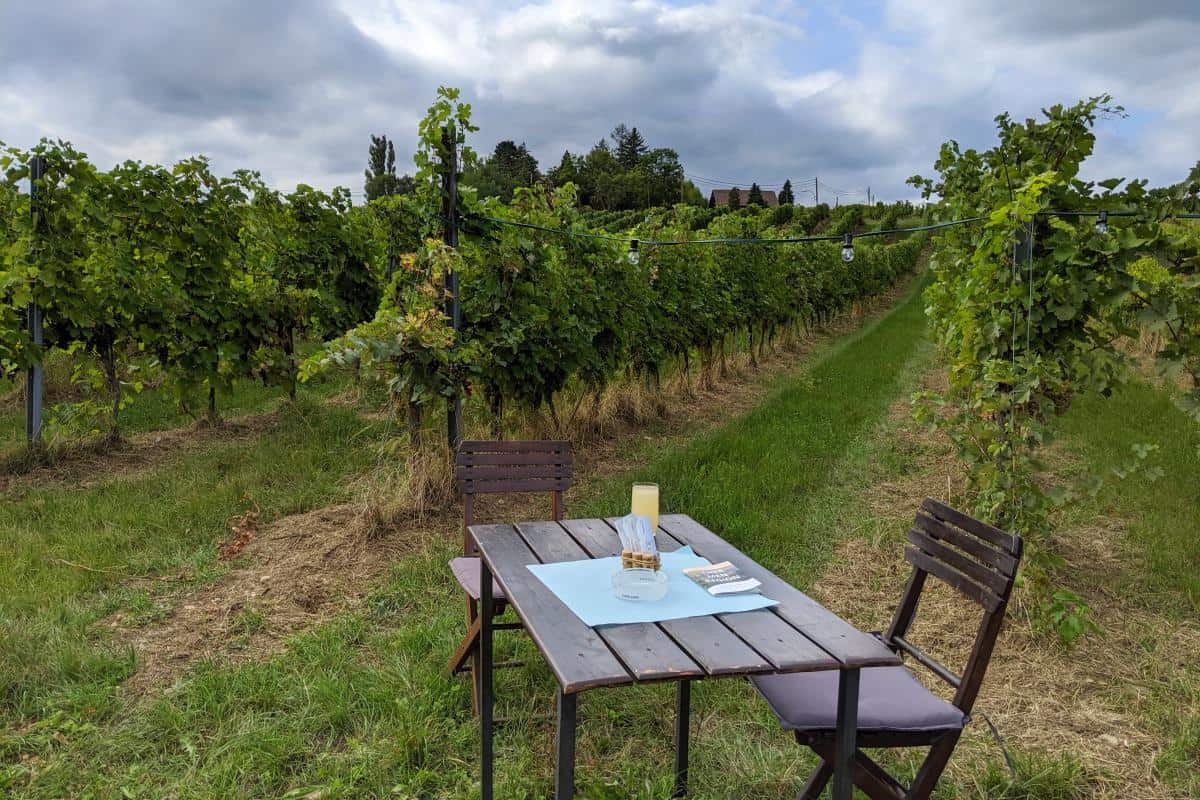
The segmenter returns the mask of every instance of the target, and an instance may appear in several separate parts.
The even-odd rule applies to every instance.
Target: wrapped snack
[[[621,556],[623,569],[632,569],[636,568],[656,570],[661,569],[661,561],[652,529],[646,518],[630,514],[618,520],[616,527],[622,548]]]

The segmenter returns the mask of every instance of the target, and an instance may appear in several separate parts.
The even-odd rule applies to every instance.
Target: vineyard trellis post
[[[44,341],[42,310],[35,300],[27,308],[27,331],[35,349],[33,362],[26,372],[26,422],[27,444],[32,447],[40,444],[42,435],[44,392],[44,369],[41,363],[41,351]],[[30,212],[33,224],[32,241],[34,249],[38,247],[43,228],[38,184],[46,172],[46,160],[41,156],[34,156],[30,162]]]
[[[456,127],[452,122],[443,127],[443,150],[446,159],[442,179],[444,231],[444,241],[449,247],[458,249],[457,197],[458,193],[458,136]],[[453,453],[461,440],[462,399],[460,393],[456,389],[448,401],[447,412],[447,433],[449,445]],[[461,329],[461,305],[459,295],[459,275],[452,268],[446,276],[446,285],[449,295],[446,312],[456,333]]]

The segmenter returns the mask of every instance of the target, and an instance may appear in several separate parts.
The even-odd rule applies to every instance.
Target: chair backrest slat
[[[945,521],[1015,556],[1020,555],[1020,537],[989,524],[975,519],[945,504],[931,498],[927,498],[922,502],[921,511],[932,516]]]
[[[905,552],[906,558],[914,567],[938,578],[990,612],[995,611],[1001,602],[997,596],[947,565],[942,561],[910,545]]]
[[[570,458],[570,443],[563,440],[465,440],[460,443],[458,453],[532,453],[543,452],[553,454],[557,456],[565,455]]]
[[[474,522],[474,496],[480,494],[546,492],[552,494],[554,520],[562,518],[562,493],[569,489],[573,475],[571,446],[567,441],[490,441],[468,440],[461,443],[455,456],[455,479],[460,492],[464,495],[464,554],[471,555],[474,551],[474,544],[467,530]]]
[[[557,492],[566,491],[569,487],[571,480],[567,477],[561,478],[542,477],[538,478],[515,478],[478,481],[469,479],[460,481],[464,494],[543,492]]]
[[[974,560],[950,545],[947,540],[940,540],[916,528],[911,528],[908,533],[908,539],[911,544],[926,554],[967,577],[985,589],[998,596],[1006,591],[1012,578],[1004,575],[990,567]]]
[[[968,714],[977,694],[996,642],[1015,580],[1023,549],[1022,538],[975,519],[936,500],[926,498],[917,512],[913,527],[909,532],[905,556],[914,569],[885,638],[890,643],[907,652],[956,689],[954,704]],[[961,679],[904,639],[917,610],[927,574],[936,577],[982,607],[984,613]],[[918,650],[922,657],[913,656],[912,650]]]
[[[572,458],[569,443],[564,441],[497,441],[463,441],[456,457],[455,477],[463,494],[547,491],[564,491],[569,487],[572,474]]]
[[[546,450],[526,451],[499,451],[461,450],[456,457],[456,464],[466,466],[482,466],[487,465],[504,466],[535,465],[539,466],[548,464],[561,465],[569,465],[573,462],[569,451],[563,452]]]
[[[487,481],[538,478],[572,478],[573,471],[570,466],[547,464],[521,464],[513,465],[460,466],[455,468],[455,478],[462,483],[471,482],[478,486],[476,493],[488,490]]]

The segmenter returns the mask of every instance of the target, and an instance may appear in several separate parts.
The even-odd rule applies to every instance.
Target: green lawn
[[[363,607],[295,636],[283,654],[237,665],[202,660],[169,690],[129,702],[118,688],[133,663],[130,653],[108,652],[90,627],[100,616],[138,601],[118,575],[73,570],[53,558],[143,574],[193,566],[202,580],[213,569],[212,544],[250,496],[271,516],[317,506],[345,496],[345,481],[370,463],[380,431],[351,410],[310,403],[288,413],[260,441],[213,445],[184,453],[142,478],[119,478],[84,489],[46,486],[12,496],[1,514],[0,575],[4,733],[0,733],[0,795],[24,798],[361,798],[456,798],[477,796],[477,728],[465,679],[446,679],[442,665],[463,631],[462,602],[444,564],[457,548],[454,530],[394,565]],[[804,369],[777,376],[767,397],[750,412],[670,446],[650,439],[636,444],[640,469],[585,484],[569,511],[574,516],[620,514],[627,508],[629,483],[650,478],[662,486],[664,510],[688,512],[802,588],[811,586],[843,541],[888,527],[863,500],[871,486],[914,470],[911,454],[896,447],[889,407],[909,396],[934,358],[924,332],[921,300],[913,290],[891,314],[834,344]],[[744,681],[700,681],[693,695],[693,798],[791,798],[811,765]],[[578,780],[582,797],[661,798],[669,796],[673,692],[666,685],[587,693],[581,698]],[[500,633],[496,658],[520,657],[528,666],[498,673],[497,777],[498,797],[545,798],[552,784],[552,679],[525,635]],[[1020,776],[1013,781],[993,750],[971,782],[942,781],[939,798],[1071,800],[1088,796],[1088,773],[1072,760],[1019,752]],[[1126,534],[1131,552],[1148,551],[1157,532],[1194,518],[1194,483],[1159,504],[1158,492],[1129,482],[1105,499],[1132,520],[1157,503],[1162,518],[1133,523]],[[1118,422],[1155,398],[1129,395],[1064,420],[1069,449],[1094,459],[1109,439],[1127,451]],[[1185,711],[1167,712],[1164,697],[1162,726],[1184,724],[1157,768],[1172,784],[1186,787],[1200,727]],[[1196,472],[1179,419],[1164,415],[1166,479],[1181,483]],[[1180,555],[1145,566],[1166,598],[1186,590],[1186,536],[1170,537]]]
[[[1124,481],[1107,472],[1105,489],[1090,510],[1116,515],[1128,522],[1122,544],[1129,558],[1145,568],[1126,572],[1129,583],[1121,588],[1166,611],[1193,619],[1200,615],[1200,428],[1192,424],[1165,391],[1136,378],[1118,389],[1112,398],[1082,397],[1061,422],[1066,444],[1083,464],[1116,466],[1130,462],[1134,444],[1154,444],[1158,448],[1148,459],[1147,466],[1163,469],[1163,477],[1150,482],[1139,475]],[[1188,602],[1179,603],[1181,594]]]
[[[476,733],[463,680],[447,680],[440,671],[462,628],[461,610],[444,565],[454,546],[448,542],[401,561],[361,614],[349,614],[296,638],[283,656],[239,666],[203,663],[166,695],[155,696],[131,708],[120,706],[111,687],[129,668],[128,655],[106,655],[103,666],[82,673],[66,668],[55,655],[105,609],[92,594],[104,576],[69,574],[76,584],[50,590],[58,570],[45,566],[43,583],[26,594],[21,619],[28,628],[37,620],[59,633],[32,661],[33,697],[14,697],[10,712],[38,724],[5,740],[8,790],[17,796],[256,797],[324,789],[322,796],[463,797],[474,792]],[[928,357],[919,302],[911,292],[897,312],[837,345],[808,372],[784,380],[754,412],[683,447],[645,453],[650,464],[639,474],[656,477],[665,487],[665,506],[689,512],[746,545],[754,554],[804,584],[828,555],[857,512],[837,510],[851,499],[872,445],[871,433],[895,398],[906,396]],[[789,797],[806,764],[741,681],[720,681],[697,688],[699,729],[695,749],[697,797]],[[583,698],[580,784],[590,796],[664,797],[669,777],[669,688],[651,687],[595,694]],[[500,642],[501,653],[520,653],[531,666],[500,673],[500,714],[514,719],[500,733],[499,786],[504,797],[544,796],[550,783],[550,727],[534,713],[548,711],[553,693],[550,678],[526,638],[509,634]],[[143,552],[134,546],[149,525],[129,531],[129,515],[113,525],[113,553],[63,551],[63,558],[148,571],[188,557],[200,559],[245,490],[239,485],[210,498],[211,488],[179,483],[211,472],[214,465],[195,456],[151,480],[161,495],[200,497],[187,513],[205,532],[186,538],[167,536]],[[297,447],[319,453],[331,442],[264,441],[285,463],[260,465],[271,482],[326,484],[331,473],[344,474],[352,465],[291,464]],[[617,513],[624,507],[630,474],[597,485],[574,513]],[[122,485],[106,507],[129,505],[150,486]],[[327,421],[331,437],[342,442],[362,423],[337,424]],[[80,519],[80,509],[66,507],[60,519]],[[270,494],[259,488],[256,498],[267,509]],[[688,476],[702,464],[714,471]],[[809,543],[789,549],[788,539]]]
[[[1138,378],[1119,388],[1111,398],[1082,398],[1062,421],[1064,444],[1081,465],[1118,465],[1129,462],[1134,444],[1152,444],[1159,448],[1147,459],[1147,467],[1162,469],[1162,477],[1151,481],[1141,472],[1121,481],[1109,472],[1104,491],[1082,510],[1082,514],[1103,514],[1125,525],[1119,544],[1126,565],[1112,588],[1131,605],[1148,608],[1166,619],[1195,625],[1200,616],[1200,431],[1172,401],[1169,393]],[[1148,683],[1150,696],[1142,701],[1150,721],[1170,744],[1154,760],[1155,773],[1187,797],[1200,797],[1200,654],[1188,663],[1161,663],[1162,679]]]
[[[132,670],[131,654],[109,650],[92,632],[91,624],[114,611],[146,602],[146,584],[129,582],[125,576],[157,575],[188,567],[202,581],[214,570],[214,543],[228,534],[224,520],[258,505],[266,519],[329,504],[347,496],[344,480],[372,463],[371,442],[379,438],[378,423],[365,422],[355,411],[305,402],[283,408],[265,432],[249,441],[216,437],[171,455],[153,469],[99,479],[85,487],[54,483],[10,486],[0,513],[0,621],[4,640],[0,669],[0,717],[10,723],[63,710],[102,714],[115,709],[114,685]]]
[[[122,433],[127,436],[172,429],[191,424],[195,418],[186,414],[174,392],[165,384],[151,387],[131,397],[119,416]],[[218,413],[225,418],[267,411],[277,407],[286,394],[286,388],[243,379],[235,384],[232,392],[217,394]],[[23,449],[26,441],[25,412],[19,389],[23,384],[23,379],[18,381],[0,380],[0,396],[8,400],[0,408],[0,459],[13,457]],[[87,438],[94,427],[79,422],[57,427],[53,424],[54,410],[48,407],[45,437],[48,442],[59,447],[69,446]],[[68,391],[74,356],[51,352],[47,369],[47,391],[52,398]],[[300,393],[312,400],[326,398],[349,387],[346,375],[335,374],[328,377],[319,377],[301,386]],[[187,405],[192,415],[203,416],[207,409],[207,394],[201,390],[187,396]],[[301,346],[301,355],[314,351],[319,343],[308,342]],[[103,419],[91,421],[90,425],[103,428],[108,423]]]

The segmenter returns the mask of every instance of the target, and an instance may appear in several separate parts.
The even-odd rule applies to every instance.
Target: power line
[[[710,178],[696,174],[689,173],[685,173],[685,177],[695,182],[703,183],[708,185],[738,187],[747,187],[757,182],[760,188],[767,189],[780,189],[787,181],[779,183],[760,183],[756,181],[744,182],[730,181],[725,179],[715,178]],[[815,178],[806,180],[791,182],[792,187],[812,185],[815,181]]]
[[[691,179],[706,183],[734,185],[740,186],[758,182],[760,186],[776,187],[782,186],[784,182],[761,182],[752,180],[750,181],[735,181],[723,178],[714,178],[694,173],[685,173],[685,175]],[[811,180],[794,182],[792,183],[811,183]]]

